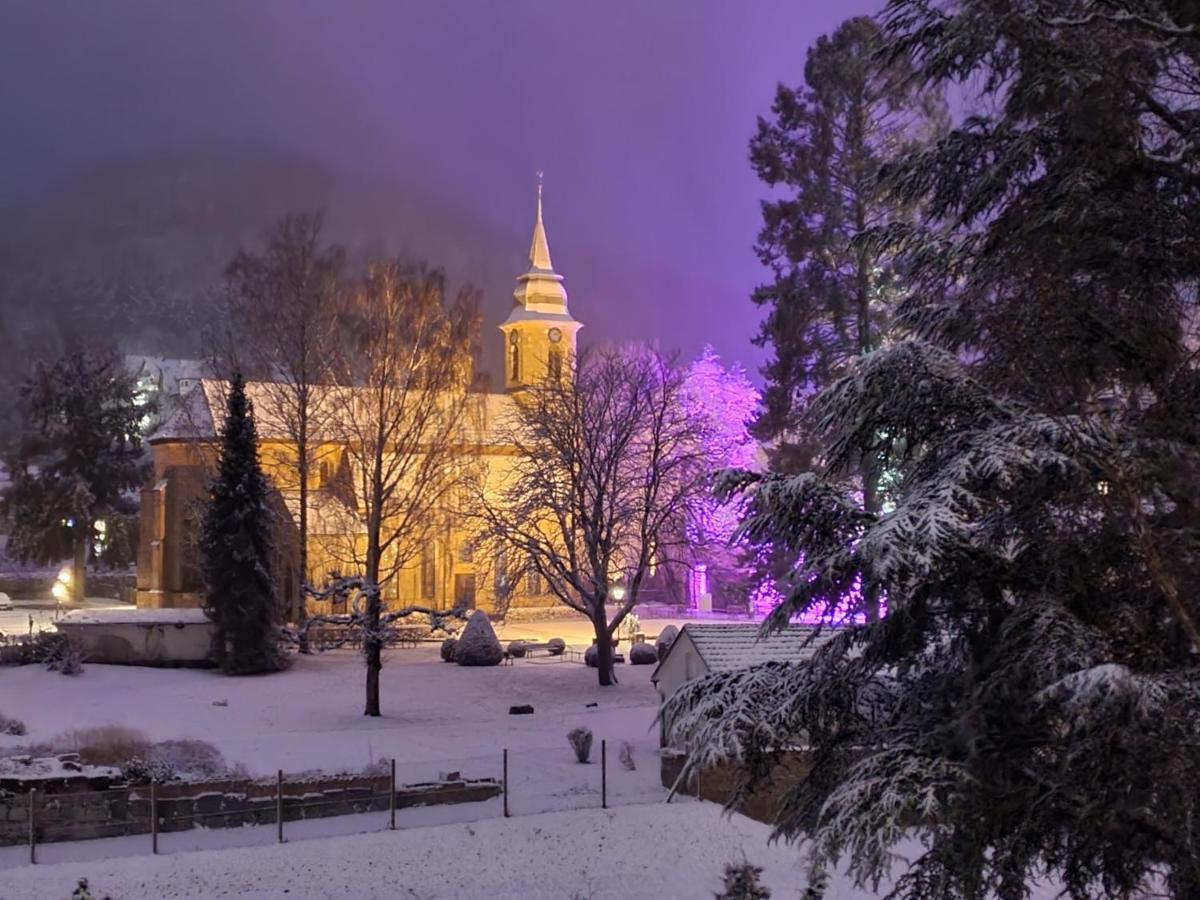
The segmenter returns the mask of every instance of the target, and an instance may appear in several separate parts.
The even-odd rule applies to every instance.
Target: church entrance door
[[[455,579],[455,607],[463,607],[474,610],[476,603],[475,574],[456,574]]]

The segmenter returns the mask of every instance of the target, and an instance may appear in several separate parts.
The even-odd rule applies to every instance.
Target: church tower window
[[[510,362],[510,380],[517,383],[520,379],[519,337],[514,331],[510,336],[510,346],[509,350]]]
[[[548,375],[551,380],[557,381],[561,381],[562,375],[562,354],[560,350],[553,349],[549,351],[548,360]]]

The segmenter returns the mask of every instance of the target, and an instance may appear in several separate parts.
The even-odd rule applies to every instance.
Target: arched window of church
[[[436,547],[431,543],[426,543],[422,549],[420,568],[420,585],[422,600],[434,600],[436,593]]]
[[[541,596],[545,591],[541,574],[532,559],[528,563],[526,574],[526,594],[533,597]]]
[[[560,381],[562,376],[562,353],[558,350],[550,350],[548,358],[548,374],[550,379],[556,381]]]
[[[510,344],[510,381],[519,381],[520,377],[519,360],[519,348],[517,343],[514,342]]]

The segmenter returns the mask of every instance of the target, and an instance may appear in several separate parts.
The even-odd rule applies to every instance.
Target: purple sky
[[[705,341],[755,369],[760,355],[749,343],[759,318],[747,295],[763,274],[752,252],[762,189],[748,168],[746,147],[757,114],[767,111],[777,81],[797,82],[808,45],[848,16],[873,11],[879,3],[857,0],[836,4],[775,0],[490,0],[479,2],[376,0],[209,0],[205,2],[6,0],[0,34],[0,197],[28,196],[98,161],[214,142],[270,143],[345,167],[397,177],[506,232],[524,249],[532,214],[534,171],[545,170],[548,227],[556,265],[566,276],[574,311],[594,338],[655,337],[692,355]],[[629,271],[627,297],[593,296],[586,278],[572,278],[572,257],[587,254],[614,270]]]

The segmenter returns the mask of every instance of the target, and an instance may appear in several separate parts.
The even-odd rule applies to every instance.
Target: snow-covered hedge
[[[633,665],[654,665],[658,660],[658,654],[655,647],[646,643],[639,643],[631,646],[629,652],[629,662]]]
[[[503,660],[503,650],[486,613],[481,610],[476,610],[468,621],[459,638],[455,653],[455,660],[459,665],[470,666],[496,666]]]
[[[679,631],[674,625],[669,625],[661,631],[656,641],[656,646],[657,656],[660,661],[665,657],[675,639],[678,637]]]

